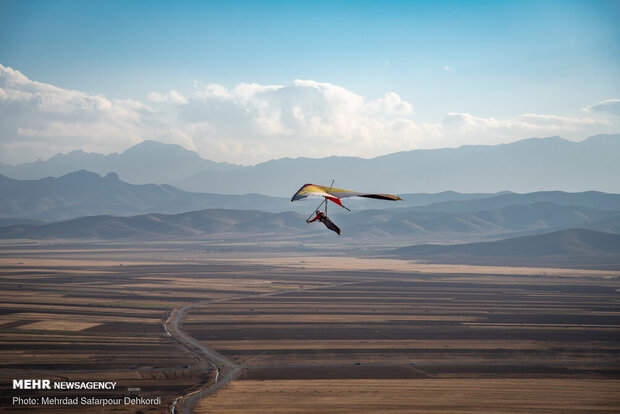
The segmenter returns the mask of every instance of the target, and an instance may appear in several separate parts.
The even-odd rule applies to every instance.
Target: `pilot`
[[[323,223],[327,228],[335,232],[339,235],[343,234],[342,233],[339,227],[332,222],[325,214],[319,210],[315,211],[316,216],[311,220],[306,220],[307,223],[311,223],[318,220],[319,221]]]

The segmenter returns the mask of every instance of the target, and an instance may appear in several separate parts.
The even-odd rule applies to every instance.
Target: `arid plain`
[[[5,241],[0,249],[0,277],[2,281],[0,333],[3,410],[46,412],[84,411],[84,407],[12,406],[11,396],[60,395],[58,391],[11,390],[12,378],[61,378],[71,380],[118,381],[118,390],[97,395],[161,397],[161,405],[102,407],[97,412],[166,412],[192,410],[201,413],[218,413],[501,412],[617,412],[620,402],[620,271],[549,268],[439,265],[317,252],[312,254],[246,246],[243,252],[215,243],[105,243]],[[178,398],[212,386],[219,372],[196,344],[211,349],[235,365],[234,379],[215,392],[194,393],[195,399]],[[195,344],[168,330],[170,319],[189,304],[177,325]],[[77,391],[70,395],[93,395],[93,391]]]

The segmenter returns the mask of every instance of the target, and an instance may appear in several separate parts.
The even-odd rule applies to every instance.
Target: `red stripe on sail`
[[[342,206],[340,199],[336,197],[330,196],[324,196],[324,197],[341,206]]]

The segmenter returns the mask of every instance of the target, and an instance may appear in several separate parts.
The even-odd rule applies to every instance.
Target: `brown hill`
[[[569,229],[538,235],[512,238],[490,242],[485,242],[449,245],[419,245],[400,248],[390,251],[388,255],[402,258],[424,260],[441,263],[506,264],[531,266],[540,264],[564,266],[573,266],[577,265],[592,267],[620,268],[620,235],[604,232],[582,229]]]

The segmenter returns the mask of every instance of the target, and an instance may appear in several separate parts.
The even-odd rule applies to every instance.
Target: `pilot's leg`
[[[323,220],[323,222],[327,228],[335,232],[340,235],[342,234],[342,233],[339,227],[332,222],[329,218],[325,217]]]

